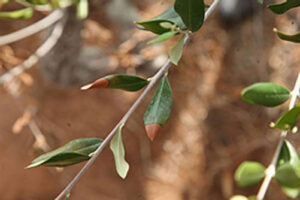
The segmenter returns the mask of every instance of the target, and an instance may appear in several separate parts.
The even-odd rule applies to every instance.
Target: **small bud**
[[[287,131],[288,130],[291,128],[289,124],[285,124],[284,127]]]
[[[158,134],[160,131],[162,127],[158,124],[149,124],[151,125],[146,125],[145,127],[148,138],[153,142],[155,138]]]
[[[89,157],[93,157],[95,153],[96,152],[93,152],[88,155]]]
[[[292,132],[293,134],[297,133],[298,129],[298,127],[296,125],[294,128],[293,126]]]
[[[109,81],[108,80],[104,78],[101,78],[99,79],[94,82],[90,84],[84,85],[86,86],[81,87],[81,90],[88,90],[94,88],[104,88],[108,87],[109,83]]]
[[[271,128],[274,128],[275,127],[275,123],[273,122],[271,122],[270,125]]]
[[[174,25],[168,22],[161,22],[160,25],[162,28],[168,29],[172,29],[174,26]]]

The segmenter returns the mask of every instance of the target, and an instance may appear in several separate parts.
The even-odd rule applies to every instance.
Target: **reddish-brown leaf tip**
[[[109,83],[109,81],[108,80],[104,78],[101,78],[99,79],[94,82],[90,84],[84,85],[86,86],[81,87],[81,90],[88,90],[94,88],[104,88],[108,87]]]
[[[157,124],[148,124],[150,125],[146,125],[145,127],[148,138],[152,141],[154,141],[155,137],[157,136],[161,129],[162,128],[161,125]]]

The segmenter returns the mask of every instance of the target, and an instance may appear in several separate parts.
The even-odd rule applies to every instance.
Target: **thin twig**
[[[98,148],[95,152],[93,156],[84,166],[73,179],[66,187],[55,199],[55,200],[59,200],[63,198],[68,194],[69,194],[75,185],[81,178],[86,172],[96,159],[102,151],[109,143],[111,139],[112,139],[116,132],[116,131],[120,125],[125,123],[134,112],[141,103],[146,96],[154,86],[160,79],[168,70],[172,65],[170,60],[168,60],[153,77],[150,83],[134,103],[128,111],[119,122],[113,129]],[[220,0],[215,0],[205,14],[205,20],[208,18],[216,7]],[[184,45],[185,47],[188,43],[190,39],[190,35],[189,35],[185,38]]]
[[[257,195],[257,200],[263,200],[264,198],[270,183],[276,172],[276,167],[282,147],[284,143],[284,141],[287,135],[287,131],[282,131],[281,134],[280,140],[276,148],[274,155],[270,164],[266,170],[266,175],[260,188]],[[292,97],[289,105],[289,109],[292,109],[295,105],[297,97],[298,93],[299,95],[300,85],[300,73],[298,73],[298,77],[296,83],[292,92]]]
[[[16,76],[21,74],[22,73],[26,70],[30,68],[38,62],[40,58],[46,55],[55,45],[62,34],[64,25],[64,22],[61,20],[55,25],[53,30],[47,40],[36,50],[37,51],[21,64],[15,67],[6,73],[1,76],[0,77],[0,85],[6,83]]]
[[[30,129],[35,139],[36,140],[34,145],[38,148],[40,148],[45,152],[49,151],[50,149],[50,148],[45,137],[38,126],[34,119],[30,119],[32,120],[28,123],[28,126]]]
[[[65,12],[61,9],[57,9],[55,10],[47,16],[41,20],[33,24],[15,32],[2,36],[0,36],[0,45],[3,45],[18,41],[25,38],[30,36],[43,30],[49,27],[55,23],[63,17],[64,13]]]

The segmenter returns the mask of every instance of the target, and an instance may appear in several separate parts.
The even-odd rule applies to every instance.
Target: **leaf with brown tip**
[[[144,115],[144,122],[147,133],[149,139],[153,141],[155,137],[158,133],[161,128],[165,125],[169,118],[171,113],[173,101],[173,97],[172,90],[166,74],[161,80],[155,95],[150,104],[147,110]]]
[[[82,90],[86,90],[94,88],[104,88],[121,89],[127,91],[137,91],[141,89],[147,85],[149,81],[149,80],[136,76],[125,74],[112,74],[114,75],[109,75],[99,79],[92,83],[84,86],[80,89]]]

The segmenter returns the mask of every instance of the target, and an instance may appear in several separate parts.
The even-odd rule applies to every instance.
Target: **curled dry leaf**
[[[108,80],[104,78],[101,78],[99,79],[94,82],[90,84],[84,85],[86,86],[81,87],[81,90],[86,90],[94,88],[104,88],[108,87],[109,83],[109,81]]]

